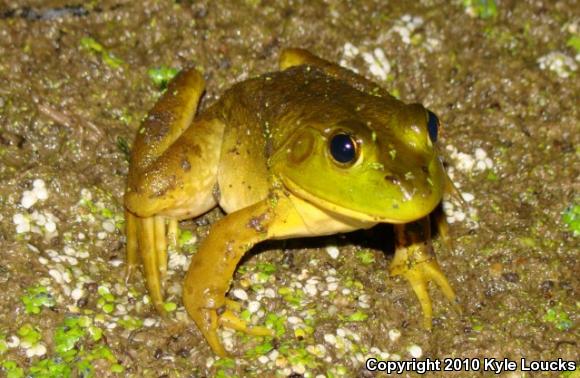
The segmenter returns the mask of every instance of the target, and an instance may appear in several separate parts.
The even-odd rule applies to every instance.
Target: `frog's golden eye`
[[[353,163],[357,160],[358,156],[358,145],[356,141],[352,136],[347,134],[343,132],[341,132],[332,136],[329,143],[329,150],[332,157],[336,162],[344,165]]]
[[[432,142],[434,143],[437,141],[439,126],[440,124],[438,118],[434,113],[429,110],[427,110],[428,116],[428,120],[427,125],[429,136]]]

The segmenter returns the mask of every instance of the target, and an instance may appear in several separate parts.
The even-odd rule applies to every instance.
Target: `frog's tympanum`
[[[281,54],[280,70],[235,84],[216,102],[199,114],[195,112],[204,89],[204,80],[195,69],[183,70],[170,84],[143,122],[137,134],[132,151],[125,202],[126,210],[128,277],[141,259],[151,300],[159,312],[164,313],[162,283],[167,270],[167,244],[175,244],[179,220],[196,217],[219,205],[228,215],[215,223],[193,257],[184,282],[183,297],[185,308],[216,354],[223,356],[227,354],[218,337],[218,327],[226,327],[255,335],[270,335],[272,331],[264,327],[251,327],[236,315],[241,306],[226,296],[237,264],[247,251],[260,241],[326,235],[369,228],[379,223],[394,224],[397,248],[390,269],[391,275],[401,275],[409,281],[422,307],[425,327],[431,327],[432,307],[427,285],[432,280],[450,301],[455,301],[455,294],[435,259],[430,242],[430,216],[452,185],[444,170],[435,144],[439,125],[438,117],[419,104],[405,104],[362,76],[299,49],[287,49]],[[439,216],[440,234],[449,240],[444,218]]]

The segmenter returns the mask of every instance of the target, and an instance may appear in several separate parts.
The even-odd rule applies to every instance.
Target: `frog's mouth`
[[[304,189],[288,177],[282,176],[281,179],[284,185],[291,193],[300,198],[319,208],[342,217],[348,218],[353,220],[365,222],[380,223],[401,224],[413,222],[426,216],[432,212],[442,199],[435,200],[431,205],[423,208],[421,212],[414,212],[413,217],[390,217],[379,214],[374,214],[345,207],[315,195]]]

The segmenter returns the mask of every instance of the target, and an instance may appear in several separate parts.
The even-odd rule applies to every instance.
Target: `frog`
[[[167,317],[164,301],[164,283],[167,277],[168,251],[176,247],[180,221],[200,216],[218,206],[227,214],[214,223],[192,258],[183,282],[182,300],[186,311],[216,355],[229,356],[217,333],[223,327],[251,335],[272,336],[272,330],[264,326],[252,326],[240,317],[241,304],[227,296],[234,273],[243,256],[255,245],[264,241],[331,235],[370,228],[380,223],[393,224],[396,250],[389,269],[390,276],[402,276],[409,282],[420,304],[425,329],[431,329],[433,310],[428,286],[431,281],[453,305],[458,298],[436,259],[431,240],[431,224],[435,223],[445,244],[452,244],[445,216],[433,216],[445,195],[454,193],[454,186],[444,168],[437,144],[440,122],[435,114],[420,104],[400,101],[379,85],[353,71],[298,48],[287,48],[280,53],[279,70],[236,83],[217,100],[198,112],[206,82],[196,68],[186,68],[175,77],[139,126],[132,148],[125,196],[127,279],[142,265],[146,285],[152,304],[161,315]]]

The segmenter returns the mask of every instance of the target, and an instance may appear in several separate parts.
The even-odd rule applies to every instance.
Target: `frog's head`
[[[407,223],[425,216],[431,212],[441,200],[446,176],[435,145],[439,124],[437,116],[419,104],[405,105],[400,103],[394,107],[389,107],[389,111],[373,109],[354,112],[355,116],[330,122],[310,121],[298,129],[275,154],[272,164],[273,169],[292,193],[328,211],[359,220],[393,223]]]

